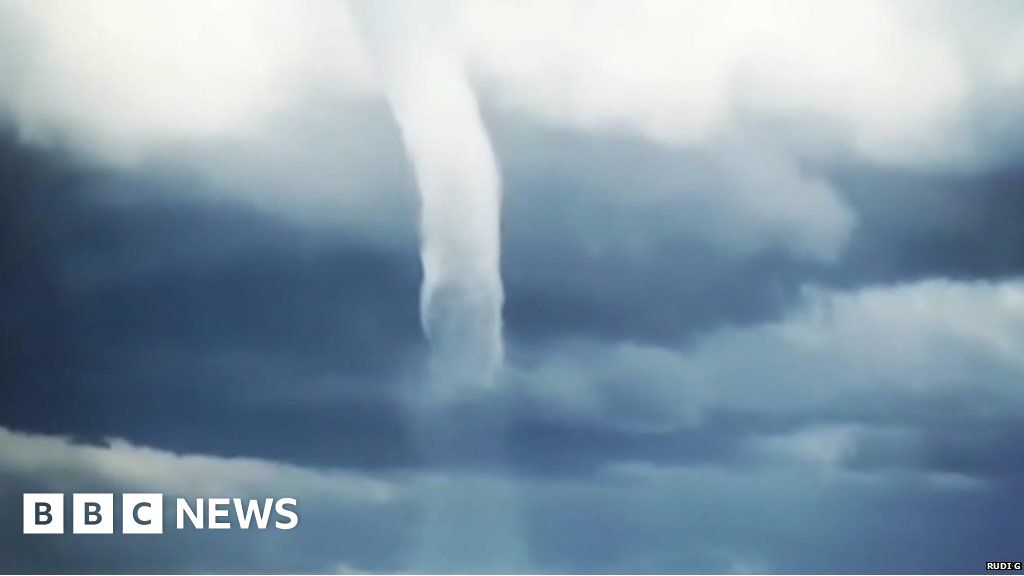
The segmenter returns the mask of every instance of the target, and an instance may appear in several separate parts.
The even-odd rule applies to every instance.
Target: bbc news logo
[[[289,530],[298,526],[297,500],[293,498],[244,499],[240,498],[176,498],[175,503],[175,528],[182,531],[188,525],[194,529],[215,529],[248,528]],[[164,495],[159,493],[124,493],[121,498],[120,528],[122,534],[162,534],[164,527]],[[72,495],[71,524],[73,534],[114,534],[114,493],[76,493]],[[61,493],[25,493],[23,497],[23,534],[63,534],[65,530],[65,495]]]

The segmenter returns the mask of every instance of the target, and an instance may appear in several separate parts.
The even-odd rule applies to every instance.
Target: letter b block
[[[75,493],[73,497],[73,534],[113,534],[113,517],[114,513],[113,504],[113,494],[97,494],[89,493],[81,494]]]
[[[60,493],[24,493],[23,498],[23,534],[62,534],[64,530],[63,504],[64,496]]]

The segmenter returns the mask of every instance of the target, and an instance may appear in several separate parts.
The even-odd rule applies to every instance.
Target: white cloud
[[[106,160],[122,163],[131,162],[154,147],[228,136],[254,135],[269,117],[319,81],[355,92],[366,91],[371,80],[345,9],[326,2],[285,3],[267,2],[183,2],[91,0],[70,4],[45,1],[4,4],[3,15],[20,26],[28,41],[8,48],[18,52],[24,62],[3,90],[3,99],[30,138],[44,140],[56,136],[82,142],[84,148]]]
[[[349,504],[386,504],[402,497],[402,488],[391,482],[345,471],[312,469],[255,458],[229,458],[192,454],[179,454],[152,448],[137,446],[120,439],[109,440],[106,445],[89,445],[75,443],[63,437],[23,433],[0,427],[0,472],[6,476],[21,476],[58,485],[69,485],[86,480],[110,482],[128,489],[143,491],[156,491],[180,495],[204,495],[273,494],[282,496],[309,495]]]
[[[459,2],[452,40],[472,68],[488,109],[513,109],[525,116],[567,129],[645,139],[672,150],[705,150],[725,175],[694,193],[710,199],[711,218],[684,223],[744,254],[780,245],[803,257],[834,261],[852,232],[856,219],[829,182],[807,165],[850,161],[903,166],[976,167],[999,161],[1016,135],[1007,119],[1024,117],[1017,95],[1024,83],[1017,47],[1024,43],[1020,5],[896,2],[633,2],[604,0],[596,2]],[[408,185],[408,171],[392,125],[374,120],[382,95],[345,4],[315,0],[302,3],[84,0],[70,5],[44,0],[6,3],[0,9],[0,35],[5,45],[4,66],[11,71],[0,83],[0,107],[7,108],[23,135],[38,142],[66,141],[93,157],[125,167],[155,156],[194,167],[230,193],[274,211],[337,223],[383,238],[409,223],[403,212],[413,202],[395,196]],[[669,209],[682,211],[678,194],[657,199]],[[625,197],[643,193],[631,188],[615,192]]]
[[[715,145],[722,136],[743,128],[745,113],[820,118],[844,135],[840,142],[873,161],[898,164],[970,159],[976,152],[969,124],[974,97],[994,87],[1019,87],[1024,78],[1015,49],[1024,39],[1017,26],[1024,16],[1014,5],[864,1],[860,2],[693,2],[604,0],[596,2],[460,2],[456,40],[498,100],[564,126],[635,134],[671,145]],[[116,158],[153,143],[251,133],[273,113],[316,86],[367,96],[377,94],[373,74],[345,4],[326,2],[180,2],[89,0],[70,5],[45,0],[5,4],[3,17],[18,31],[6,30],[14,73],[6,82],[3,97],[27,130],[40,134],[53,130],[81,133]],[[404,33],[396,18],[395,34]]]
[[[857,435],[863,429],[853,424],[842,424],[808,428],[782,434],[756,438],[754,448],[756,452],[770,459],[809,464],[813,466],[829,469],[837,469],[856,447]]]
[[[972,88],[965,64],[950,37],[921,23],[920,7],[907,3],[875,2],[611,2],[535,2],[466,3],[464,24],[468,48],[481,73],[496,83],[497,97],[511,105],[529,110],[551,121],[588,129],[630,132],[672,145],[709,143],[738,127],[744,113],[818,116],[837,125],[855,151],[874,160],[902,164],[968,155],[952,131]]]

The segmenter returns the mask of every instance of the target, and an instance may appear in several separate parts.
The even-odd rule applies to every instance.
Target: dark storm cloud
[[[900,422],[907,432],[904,437],[891,437],[867,438],[857,444],[843,464],[854,470],[911,469],[960,474],[969,477],[998,480],[1002,479],[1019,480],[1024,477],[1024,449],[1018,440],[1024,432],[1024,423],[1017,418],[1002,416],[987,418],[958,415],[955,409],[934,415],[925,422],[917,421],[912,417]]]
[[[508,292],[506,315],[511,338],[527,341],[569,335],[611,340],[622,338],[653,341],[679,341],[722,324],[748,324],[779,316],[796,295],[798,283],[822,266],[795,258],[780,247],[738,253],[722,245],[722,241],[697,229],[706,224],[684,225],[702,220],[701,210],[713,210],[698,200],[671,203],[642,201],[645,196],[669,196],[683,186],[705,187],[698,191],[714,196],[716,181],[681,183],[688,170],[706,174],[700,154],[688,158],[686,151],[663,148],[633,139],[590,135],[544,128],[534,123],[495,117],[491,124],[504,165],[507,192],[505,200],[503,270]]]
[[[719,195],[727,184],[712,178],[696,179],[713,156],[701,151],[659,147],[634,139],[561,131],[496,115],[491,120],[499,151],[505,159],[506,201],[503,266],[508,295],[506,315],[511,337],[525,345],[554,336],[672,343],[685,342],[705,331],[724,326],[747,325],[782,318],[796,301],[804,283],[848,289],[938,277],[962,280],[1006,278],[1024,273],[1024,229],[1017,224],[1024,219],[1024,162],[1009,162],[978,172],[874,168],[866,166],[808,167],[829,180],[856,218],[854,231],[834,262],[816,261],[771,244],[753,251],[733,249],[702,229],[708,208],[699,198]],[[644,196],[667,197],[681,196],[675,203],[643,201]],[[731,224],[742,228],[742,219]]]
[[[95,437],[115,434],[174,448],[206,449],[219,453],[263,453],[301,461],[406,462],[409,457],[400,405],[404,374],[423,359],[417,314],[418,266],[414,250],[385,249],[330,232],[305,230],[235,204],[175,200],[165,193],[133,198],[140,190],[203,186],[187,178],[171,181],[85,169],[57,152],[39,152],[19,146],[7,132],[0,153],[0,177],[3,181],[2,272],[3,385],[2,423],[23,429]]]
[[[4,373],[2,423],[20,429],[88,437],[119,436],[168,448],[266,456],[299,462],[400,467],[418,462],[402,398],[422,365],[423,346],[417,321],[419,271],[415,252],[385,248],[331,231],[286,223],[237,203],[213,201],[201,194],[175,200],[174,189],[203,187],[201,179],[172,174],[120,173],[85,168],[57,152],[32,151],[7,138],[4,148]],[[609,343],[622,339],[680,344],[721,325],[739,326],[781,318],[792,308],[805,281],[849,287],[930,276],[1001,277],[1021,267],[1014,245],[1017,179],[1007,174],[954,178],[850,170],[835,177],[859,215],[859,226],[840,262],[811,264],[781,250],[739,256],[676,228],[673,214],[616,205],[565,171],[529,176],[511,165],[505,230],[508,303],[506,311],[514,362],[522,363],[546,343],[568,336]],[[896,411],[869,399],[838,412],[826,405],[804,414],[721,413],[697,425],[667,432],[626,430],[548,416],[536,399],[509,399],[514,421],[508,448],[515,465],[530,473],[589,474],[606,462],[633,455],[664,463],[737,462],[748,439],[824,421],[897,421],[909,419],[920,400],[892,398]],[[612,184],[677,169],[675,161],[650,146],[638,151],[628,140],[574,140],[557,146],[568,165],[593,165],[623,173]],[[856,466],[890,465],[888,458],[940,470],[943,450],[919,442],[892,455],[866,444]],[[635,389],[617,401],[620,411],[643,406],[643,395]],[[973,463],[974,468],[999,467],[996,452]],[[611,238],[590,250],[594,229]],[[944,468],[970,473],[951,461]],[[937,251],[932,244],[960,247]],[[957,259],[957,250],[977,257]]]
[[[966,280],[982,278],[996,279],[1020,275],[1024,270],[1024,227],[1019,226],[1024,217],[1024,159],[1022,155],[1017,162],[978,173],[967,174],[955,172],[882,170],[865,167],[837,169],[833,176],[860,217],[860,227],[840,266],[826,276],[848,286],[867,282],[886,283],[938,276]]]

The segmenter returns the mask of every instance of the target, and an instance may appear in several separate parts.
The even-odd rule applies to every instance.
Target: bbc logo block
[[[62,534],[64,530],[64,495],[60,493],[25,493],[23,497],[23,534]]]
[[[113,534],[115,521],[114,495],[107,493],[76,493],[72,495],[71,519],[72,534]],[[65,528],[64,495],[60,493],[25,493],[23,497],[23,534],[63,534]],[[123,534],[163,534],[163,495],[156,493],[135,494],[127,493],[122,495],[121,530]]]
[[[163,530],[163,495],[158,493],[132,494],[127,493],[122,495],[122,534],[161,534]]]
[[[113,494],[75,493],[73,497],[73,512],[72,516],[73,534],[113,534]]]

